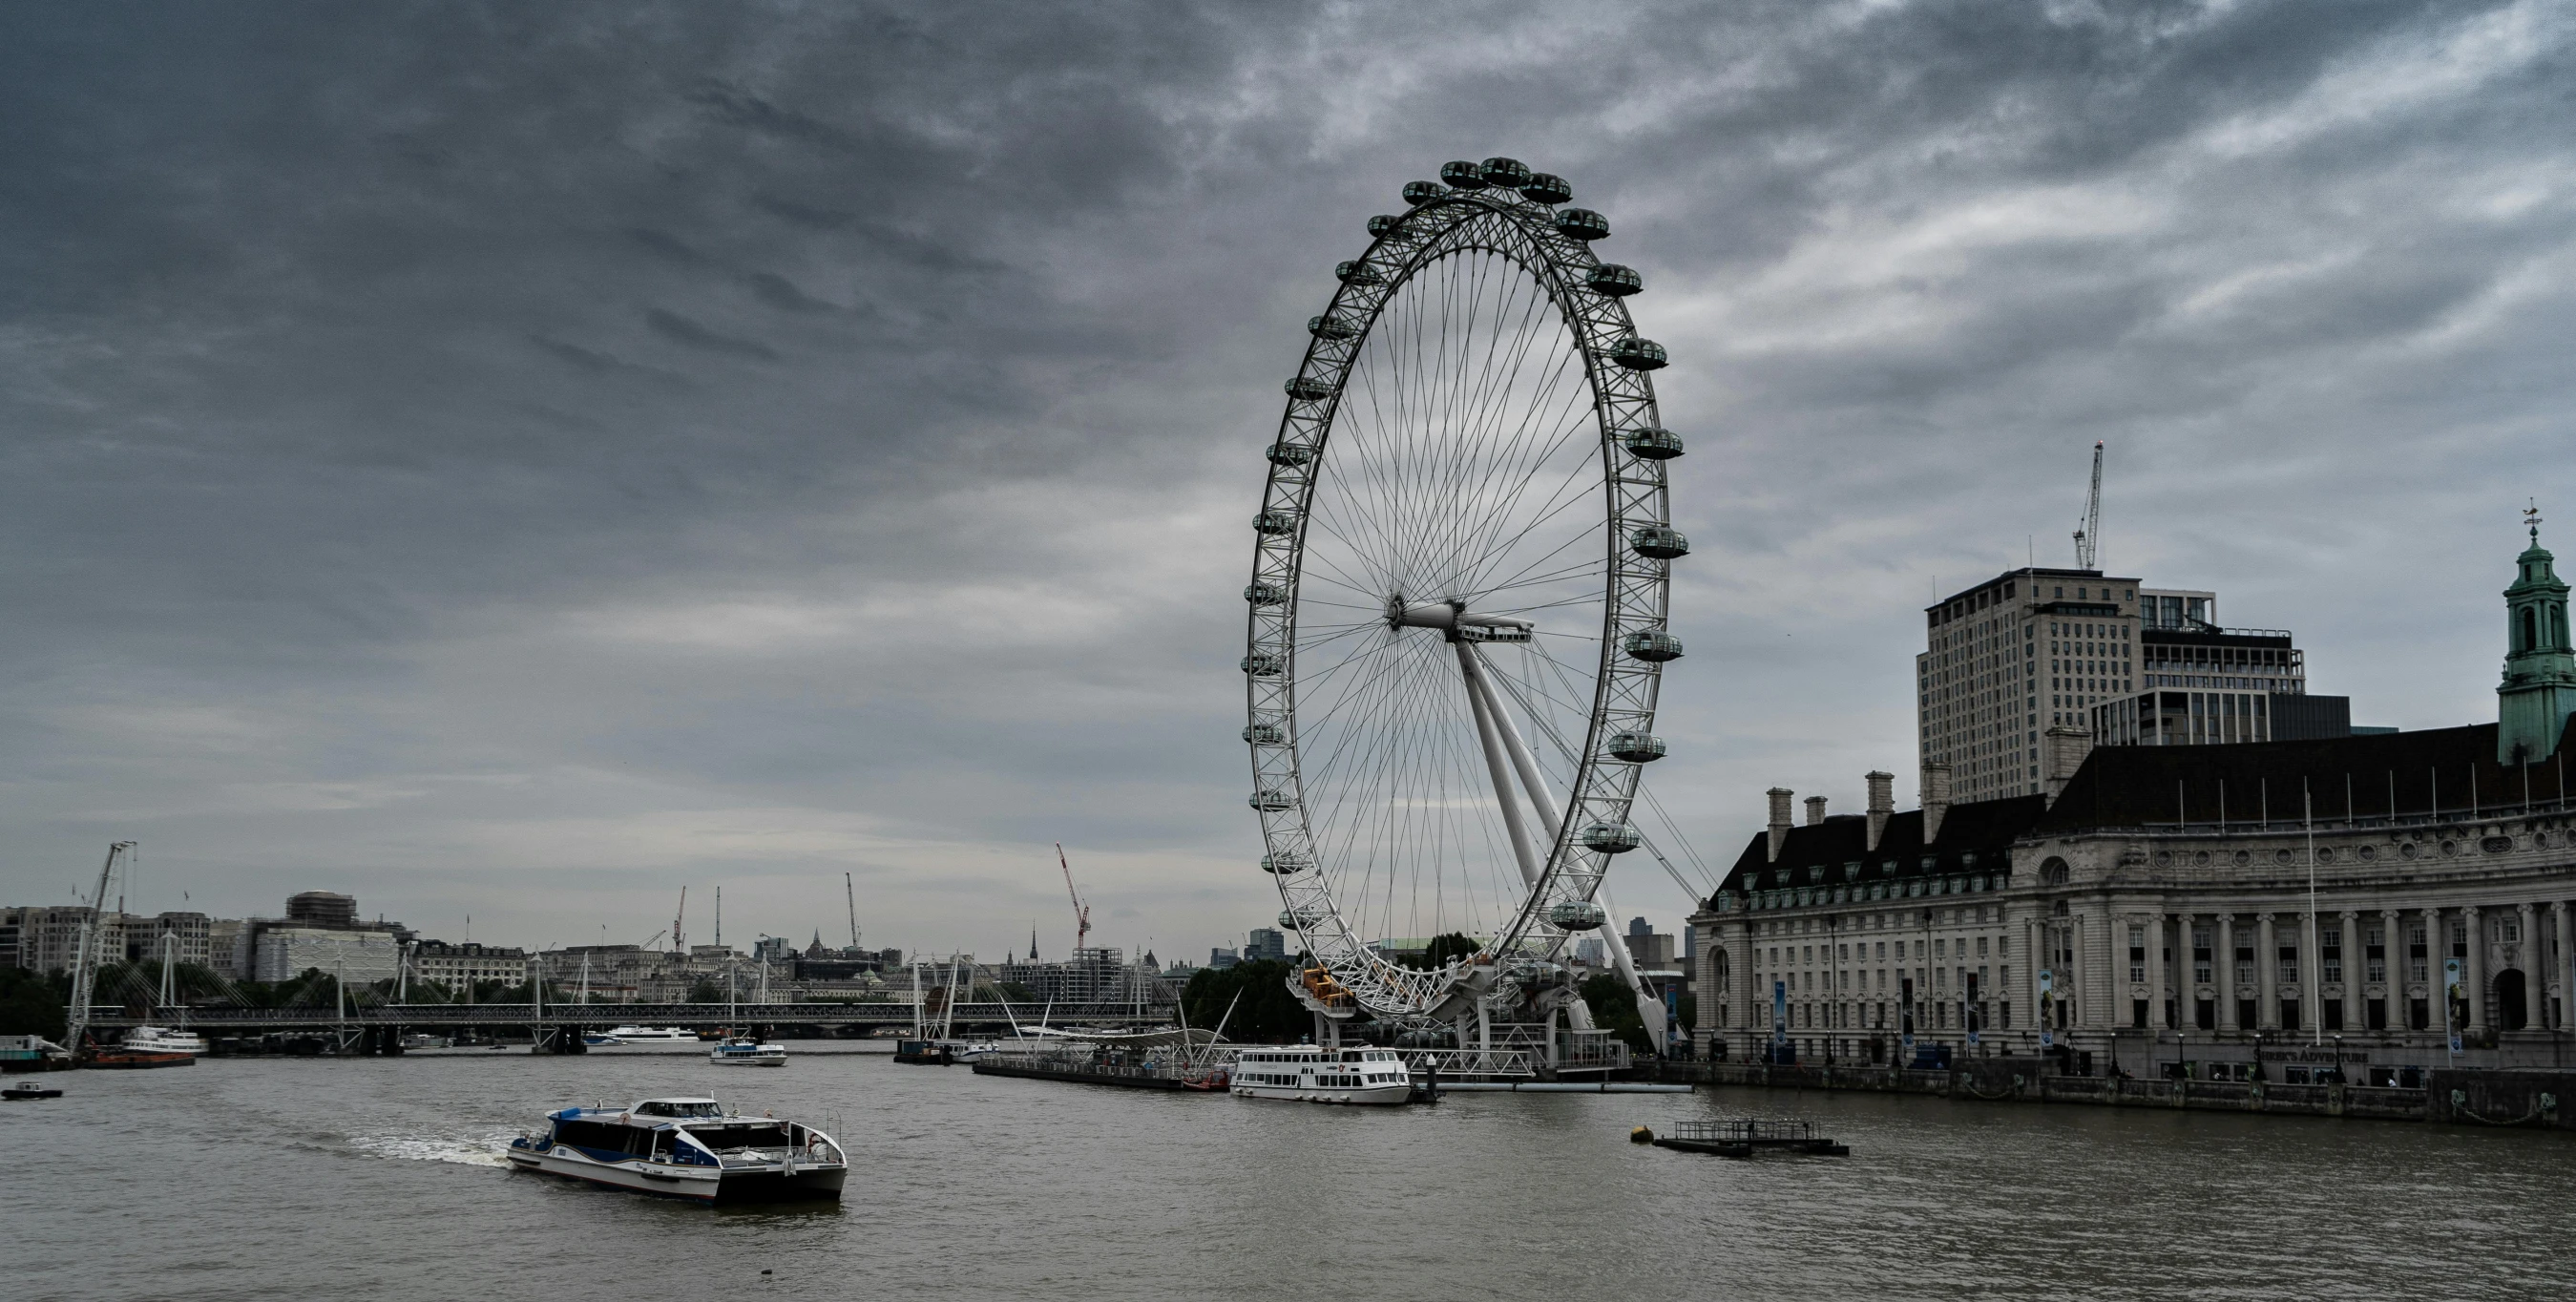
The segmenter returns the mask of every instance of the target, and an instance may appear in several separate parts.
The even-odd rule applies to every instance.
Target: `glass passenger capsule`
[[[1327,340],[1341,340],[1353,337],[1359,333],[1358,325],[1342,317],[1326,315],[1310,318],[1308,325],[1310,335]]]
[[[1679,531],[1662,524],[1635,529],[1630,535],[1631,548],[1639,555],[1660,560],[1674,560],[1688,555],[1689,549],[1686,537]]]
[[[1562,979],[1564,972],[1562,966],[1555,963],[1535,960],[1523,960],[1509,964],[1505,974],[1508,980],[1523,987],[1540,988],[1556,984]]]
[[[1349,285],[1372,286],[1384,283],[1384,277],[1379,271],[1364,260],[1351,260],[1337,264],[1334,275],[1343,283]]]
[[[1680,658],[1683,654],[1683,642],[1666,631],[1657,629],[1634,632],[1623,638],[1623,649],[1631,658],[1651,663],[1661,663]]]
[[[1562,178],[1548,173],[1533,173],[1525,184],[1519,187],[1522,194],[1528,199],[1543,204],[1556,205],[1568,202],[1572,196],[1571,186]]]
[[[1683,441],[1668,430],[1656,427],[1642,427],[1626,431],[1622,436],[1622,442],[1631,453],[1639,458],[1653,460],[1670,460],[1683,455]]]
[[[1642,841],[1635,828],[1627,824],[1602,822],[1588,825],[1582,830],[1581,839],[1586,847],[1596,852],[1616,854],[1635,849]]]
[[[1601,905],[1590,901],[1570,900],[1555,903],[1547,910],[1547,919],[1551,925],[1566,931],[1584,931],[1597,929],[1607,921],[1607,914]]]
[[[1276,789],[1256,789],[1247,800],[1250,807],[1261,812],[1280,812],[1295,808],[1295,798],[1288,792]]]
[[[1332,385],[1319,378],[1300,376],[1289,380],[1284,386],[1285,392],[1293,398],[1309,401],[1319,401],[1332,395]]]
[[[1618,264],[1601,264],[1590,271],[1586,282],[1588,287],[1596,293],[1614,297],[1623,297],[1642,292],[1642,277],[1631,268]]]
[[[1428,202],[1446,192],[1447,187],[1433,181],[1414,181],[1406,183],[1402,190],[1402,196],[1409,205],[1418,206]]]
[[[1279,914],[1279,925],[1282,929],[1303,932],[1323,922],[1324,914],[1322,910],[1313,906],[1292,906]]]
[[[1631,731],[1624,731],[1611,735],[1606,748],[1612,756],[1623,761],[1634,763],[1644,763],[1665,757],[1666,744],[1658,737],[1650,733]]]
[[[1256,677],[1276,677],[1284,667],[1284,658],[1277,653],[1262,651],[1248,654],[1238,663],[1241,670],[1248,675]]]
[[[1517,189],[1528,183],[1532,177],[1530,169],[1518,160],[1505,157],[1486,158],[1480,166],[1479,174],[1488,185],[1499,188]]]
[[[1314,460],[1315,450],[1310,446],[1282,441],[1267,448],[1266,457],[1272,464],[1284,467],[1304,466]]]
[[[1292,874],[1303,871],[1310,866],[1311,861],[1304,855],[1292,852],[1282,852],[1263,856],[1259,863],[1263,871],[1276,875]]]
[[[1458,160],[1443,164],[1440,173],[1441,181],[1452,189],[1469,191],[1484,189],[1487,184],[1479,164],[1470,161]]]
[[[1279,725],[1268,723],[1254,723],[1246,726],[1241,733],[1242,739],[1248,743],[1258,745],[1279,745],[1284,739],[1284,731]]]
[[[1605,216],[1592,210],[1576,208],[1565,208],[1557,212],[1554,224],[1559,231],[1570,238],[1587,242],[1598,240],[1609,236],[1610,228]]]
[[[1367,232],[1373,237],[1384,237],[1402,221],[1400,217],[1389,215],[1373,215],[1366,222]]]
[[[1275,536],[1284,535],[1294,532],[1296,525],[1295,517],[1288,513],[1276,511],[1262,511],[1253,518],[1252,525],[1258,533]]]
[[[1610,356],[1612,361],[1625,368],[1637,371],[1649,371],[1661,369],[1669,363],[1665,349],[1654,341],[1635,336],[1621,338],[1613,347]]]
[[[1276,606],[1284,600],[1285,590],[1281,586],[1267,583],[1254,583],[1244,588],[1244,598],[1250,604],[1256,606]]]

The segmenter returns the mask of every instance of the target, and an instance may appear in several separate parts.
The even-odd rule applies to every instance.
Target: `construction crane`
[[[859,949],[861,933],[856,920],[854,888],[850,873],[845,872],[845,896],[848,904],[851,939],[851,949]]]
[[[686,952],[682,925],[685,915],[685,901],[686,889],[685,884],[681,889],[677,911],[670,933],[672,937],[675,951]]]
[[[1090,927],[1088,906],[1079,895],[1061,844],[1056,842],[1060,863],[1076,917],[1077,925],[1076,951],[1087,947],[1087,937]]]
[[[657,930],[651,938],[637,948],[643,950],[650,951],[668,931]]]
[[[135,842],[129,840],[111,843],[88,909],[79,930],[64,1046],[76,1056],[82,1054],[93,1000],[96,970],[104,954],[105,900],[120,857],[130,861]]]
[[[2096,567],[2104,446],[2098,439],[2094,449],[2089,496],[2085,514],[2074,533],[2078,569],[2091,570]]]

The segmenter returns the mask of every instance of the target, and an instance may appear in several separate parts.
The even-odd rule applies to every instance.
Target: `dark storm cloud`
[[[1675,597],[1692,651],[1666,697],[1681,752],[1657,776],[1705,851],[1723,857],[1773,781],[1854,798],[1861,770],[1911,767],[1907,656],[1927,594],[2064,545],[2091,439],[2115,448],[2106,558],[2164,582],[2220,588],[2231,618],[2301,628],[2325,691],[2354,691],[2359,716],[2416,726],[2481,716],[2503,508],[2516,493],[2562,497],[2576,200],[2568,11],[2554,4],[1785,4],[1723,6],[427,6],[21,7],[0,25],[0,582],[1,896],[53,901],[100,838],[133,834],[231,913],[330,885],[440,931],[468,910],[532,942],[558,916],[644,925],[680,881],[726,880],[752,924],[790,929],[814,884],[853,870],[891,940],[996,948],[1028,918],[1057,929],[1046,841],[1084,845],[1095,897],[1174,953],[1262,917],[1232,740],[1243,533],[1281,383],[1360,223],[1446,159],[1509,152],[1569,177],[1649,283],[1638,316],[1671,350],[1666,415],[1693,440],[1676,480],[1697,552]]]

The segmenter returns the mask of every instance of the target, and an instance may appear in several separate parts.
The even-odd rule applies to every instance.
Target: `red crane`
[[[1060,842],[1056,844],[1060,863],[1077,920],[1077,951],[1085,947],[1090,926],[1087,905],[1078,893]]]

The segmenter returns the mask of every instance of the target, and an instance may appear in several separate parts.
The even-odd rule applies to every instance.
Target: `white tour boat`
[[[711,1049],[709,1056],[711,1062],[721,1064],[755,1066],[784,1066],[787,1061],[787,1050],[781,1045],[774,1043],[764,1043],[755,1037],[737,1036],[722,1040]]]
[[[695,1032],[679,1027],[645,1027],[628,1025],[612,1028],[596,1039],[586,1034],[584,1038],[587,1042],[598,1044],[695,1043],[699,1040]]]
[[[647,1099],[622,1108],[566,1108],[550,1114],[545,1134],[522,1134],[504,1152],[513,1167],[634,1191],[715,1203],[839,1198],[846,1173],[846,1155],[833,1138],[810,1126],[766,1116],[754,1118],[729,1113],[710,1097]]]
[[[177,1053],[202,1056],[207,1047],[201,1038],[189,1030],[151,1026],[137,1026],[127,1031],[120,1041],[121,1050],[134,1053]]]
[[[1336,1049],[1314,1046],[1244,1048],[1237,1057],[1231,1073],[1231,1093],[1245,1097],[1362,1105],[1404,1104],[1413,1096],[1410,1070],[1397,1051],[1373,1048]]]

